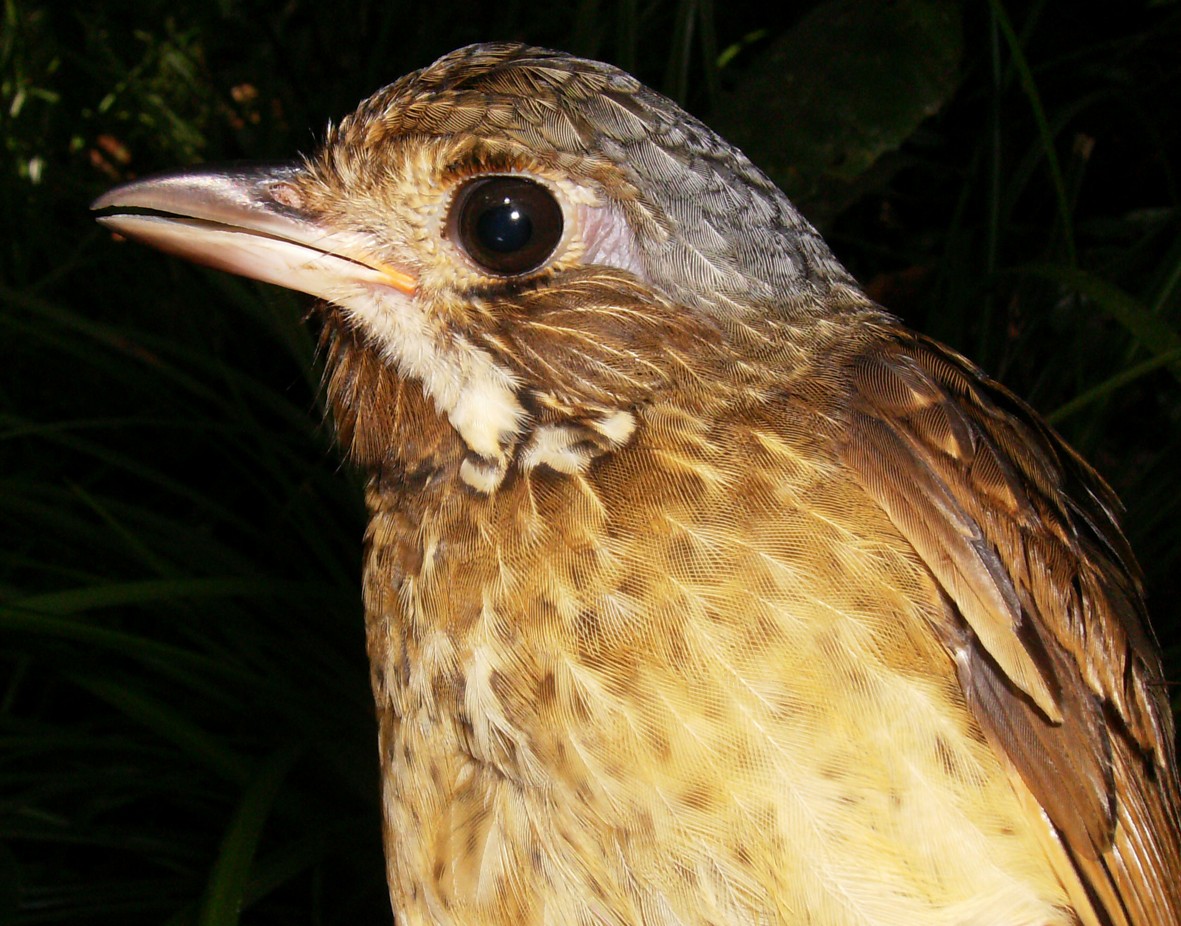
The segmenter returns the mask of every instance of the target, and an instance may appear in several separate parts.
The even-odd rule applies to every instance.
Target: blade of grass
[[[324,589],[315,583],[298,583],[246,577],[214,577],[210,578],[181,578],[151,579],[95,585],[31,595],[9,604],[31,611],[54,614],[71,614],[104,608],[175,600],[181,598],[286,598],[300,601],[324,596]]]
[[[177,667],[208,677],[244,681],[249,677],[228,660],[210,658],[192,651],[126,632],[110,629],[72,618],[60,617],[0,604],[0,629],[8,633],[30,633],[95,647],[135,659],[156,667]]]
[[[1018,74],[1020,83],[1030,106],[1039,135],[1056,197],[1063,237],[1069,263],[1073,266],[1077,264],[1077,255],[1073,232],[1073,220],[1066,185],[1055,147],[1053,135],[1031,70],[1020,40],[1000,0],[990,0],[991,11],[1005,39]]]
[[[250,778],[249,763],[236,753],[219,737],[200,728],[183,714],[155,698],[108,679],[80,674],[66,675],[70,681],[178,748],[191,760],[209,769],[221,777],[238,784],[245,784]]]
[[[245,788],[219,849],[218,856],[211,872],[198,920],[199,926],[237,926],[243,909],[254,860],[265,824],[284,780],[299,755],[298,749],[287,747],[277,751],[266,759]]]
[[[1088,298],[1109,317],[1119,323],[1132,337],[1139,347],[1158,358],[1164,355],[1171,355],[1181,347],[1181,336],[1162,318],[1126,292],[1090,272],[1075,268],[1044,264],[1025,265],[1015,271],[1049,280]],[[1170,372],[1181,381],[1181,368],[1169,360],[1158,365],[1170,366]]]
[[[666,94],[682,105],[686,103],[688,94],[689,74],[692,52],[693,35],[697,14],[697,0],[679,0],[674,13],[674,23],[670,57],[666,68],[663,88]]]
[[[1163,367],[1181,361],[1181,348],[1177,348],[1165,352],[1112,376],[1060,406],[1046,417],[1051,424],[1057,425],[1067,418],[1094,403],[1110,396],[1119,389],[1140,378]]]

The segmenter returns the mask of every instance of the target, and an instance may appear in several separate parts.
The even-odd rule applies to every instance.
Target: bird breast
[[[727,396],[692,414],[672,401],[646,404],[625,446],[572,473],[544,466],[516,470],[493,494],[475,501],[460,487],[402,494],[396,486],[373,486],[365,589],[370,653],[380,722],[391,883],[405,922],[726,924],[794,921],[806,910],[812,923],[990,923],[1001,908],[1007,923],[1066,923],[1053,904],[1065,902],[1051,873],[1028,871],[1037,836],[1001,765],[969,714],[949,656],[928,628],[944,616],[930,575],[837,461],[834,423],[810,399],[771,388]]]

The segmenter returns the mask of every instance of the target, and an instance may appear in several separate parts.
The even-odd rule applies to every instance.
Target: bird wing
[[[1175,924],[1181,922],[1181,805],[1173,755],[1173,732],[1157,646],[1147,629],[1140,576],[1116,521],[1117,500],[1108,486],[1029,407],[958,354],[924,337],[892,329],[882,350],[865,351],[854,363],[853,402],[844,457],[927,566],[945,597],[947,625],[936,628],[952,652],[969,705],[994,747],[1002,751],[1055,828],[1047,838],[1061,845],[1078,880],[1073,886],[1081,914],[1097,924]]]

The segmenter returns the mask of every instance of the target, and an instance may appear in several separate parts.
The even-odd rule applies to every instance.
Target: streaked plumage
[[[170,251],[321,296],[328,390],[344,451],[370,475],[364,598],[378,718],[390,891],[400,924],[779,924],[1168,926],[1181,920],[1181,802],[1159,654],[1147,628],[1137,567],[1116,523],[1113,493],[1029,408],[958,355],[911,332],[867,300],[812,228],[746,158],[671,103],[610,66],[516,45],[480,45],[458,51],[367,99],[305,164],[254,171],[184,173],[127,185],[96,202],[112,227]],[[551,243],[544,205],[524,227],[495,204],[538,196],[562,209]]]

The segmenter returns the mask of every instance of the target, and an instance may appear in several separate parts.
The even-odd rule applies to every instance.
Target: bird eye
[[[470,182],[459,191],[453,203],[448,221],[448,233],[472,260],[491,273],[507,276],[522,274],[538,268],[552,255],[562,237],[563,227],[562,211],[551,192],[539,183],[521,177],[500,176],[480,179]]]

